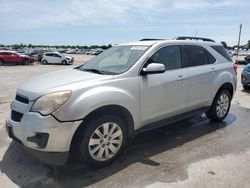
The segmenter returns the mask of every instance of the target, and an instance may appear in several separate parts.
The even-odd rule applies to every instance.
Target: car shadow
[[[161,153],[166,152],[172,149],[180,147],[183,145],[201,137],[229,126],[236,120],[236,116],[232,114],[228,114],[227,118],[223,122],[217,123],[211,122],[203,115],[197,116],[181,121],[177,123],[156,129],[149,132],[145,132],[138,135],[133,139],[129,140],[120,157],[116,161],[109,165],[101,168],[96,168],[81,164],[77,162],[72,163],[63,167],[54,167],[46,166],[27,154],[16,142],[12,142],[4,155],[0,165],[1,172],[10,178],[15,183],[22,187],[74,187],[78,188],[92,185],[100,181],[112,176],[133,164],[140,163],[150,166],[158,167],[162,164],[149,158]],[[202,156],[205,158],[209,156]]]
[[[27,64],[27,65],[20,63],[6,63],[2,65],[0,65],[0,67],[5,67],[18,66],[31,66],[35,64],[33,63]]]
[[[248,89],[243,89],[241,90],[242,92],[250,94],[250,88]]]

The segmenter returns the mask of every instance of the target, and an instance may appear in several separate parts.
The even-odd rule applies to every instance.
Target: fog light
[[[40,148],[44,148],[48,145],[47,144],[49,136],[49,134],[47,133],[36,133],[36,135],[31,137],[28,137],[27,140],[28,142],[32,142],[37,144]]]

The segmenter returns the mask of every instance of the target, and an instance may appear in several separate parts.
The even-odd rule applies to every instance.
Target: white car
[[[64,65],[73,64],[74,58],[69,56],[65,56],[65,55],[58,52],[46,52],[48,53],[44,53],[43,57],[41,62],[44,64],[62,64]]]

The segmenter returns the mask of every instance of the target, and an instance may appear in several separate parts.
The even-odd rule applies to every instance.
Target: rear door
[[[166,72],[157,74],[153,74],[143,75],[139,76],[140,90],[140,105],[141,117],[142,125],[148,124],[154,122],[176,115],[178,115],[186,111],[187,89],[186,70],[181,68],[181,62],[180,51],[178,46],[166,46],[161,48],[152,55],[146,63],[147,64],[154,62],[155,63],[160,63],[165,64]]]
[[[6,53],[5,57],[7,57],[5,59],[9,62],[18,62],[19,60],[19,58],[17,54],[12,52],[6,52],[5,55]]]
[[[214,64],[216,60],[206,49],[201,46],[191,45],[185,45],[181,47],[182,51],[182,55],[183,59],[182,58],[183,65],[186,69],[187,73],[187,106],[189,110],[192,110],[211,105],[211,99],[212,89],[214,78],[216,75],[216,70]]]

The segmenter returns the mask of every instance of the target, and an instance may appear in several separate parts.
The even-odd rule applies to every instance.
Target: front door
[[[165,64],[166,72],[157,74],[153,74],[141,75],[139,79],[140,87],[140,104],[141,120],[142,124],[141,126],[183,113],[186,111],[187,89],[186,70],[181,68],[181,62],[180,51],[178,46],[165,46],[156,51],[148,61],[145,66],[150,63],[160,63]]]

